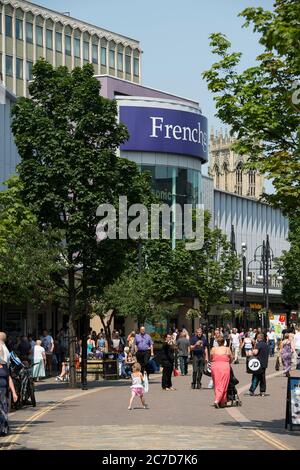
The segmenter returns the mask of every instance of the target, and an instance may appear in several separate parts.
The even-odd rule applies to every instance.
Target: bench
[[[118,371],[118,361],[113,359],[91,359],[87,361],[87,375],[94,375],[94,380],[99,380],[100,378],[107,379],[117,380],[119,378]],[[81,367],[75,370],[79,376],[81,373]]]

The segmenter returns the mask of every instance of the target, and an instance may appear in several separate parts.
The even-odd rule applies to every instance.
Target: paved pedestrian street
[[[204,376],[202,390],[191,390],[190,385],[190,376],[174,378],[173,383],[177,391],[162,391],[160,383],[161,376],[157,374],[150,377],[150,390],[146,396],[149,409],[144,410],[136,399],[133,410],[127,410],[130,392],[128,380],[114,381],[89,382],[89,391],[69,390],[65,384],[57,384],[50,380],[37,385],[38,408],[29,407],[10,414],[11,433],[9,437],[0,441],[1,449],[20,449],[49,450],[66,449],[71,450],[102,449],[157,449],[176,450],[195,449],[284,450],[300,449],[300,433],[296,431],[291,432],[284,429],[286,389],[287,380],[281,372],[275,373],[273,359],[268,370],[267,397],[252,397],[245,395],[249,387],[250,376],[245,373],[245,362],[233,366],[236,375],[240,381],[239,387],[242,406],[216,410],[213,406],[213,391],[207,388],[209,379]],[[300,374],[294,370],[293,375]]]

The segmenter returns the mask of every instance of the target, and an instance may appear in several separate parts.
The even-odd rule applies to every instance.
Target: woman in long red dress
[[[214,403],[216,408],[223,407],[227,404],[227,390],[230,378],[230,363],[232,360],[232,354],[230,348],[224,346],[224,338],[222,337],[217,338],[218,347],[213,347],[211,351],[211,374],[213,381],[214,387],[215,399]]]

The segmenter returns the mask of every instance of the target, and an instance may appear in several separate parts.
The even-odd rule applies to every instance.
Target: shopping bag
[[[247,368],[247,373],[258,375],[262,373],[262,369],[260,360],[256,357],[255,356],[250,358],[249,359],[246,364]]]
[[[175,368],[174,367],[173,374],[175,377],[180,375],[180,372]]]
[[[204,363],[206,364],[205,365],[203,370],[203,374],[209,377],[211,377],[211,363],[212,362],[208,361]]]
[[[143,378],[143,382],[144,392],[147,393],[148,393],[149,389],[149,384],[148,377],[145,371]]]
[[[278,371],[280,370],[280,362],[279,357],[277,357],[275,365],[275,370]]]

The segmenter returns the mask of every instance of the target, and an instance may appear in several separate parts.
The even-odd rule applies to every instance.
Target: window
[[[255,188],[256,178],[256,174],[255,170],[251,169],[250,171],[249,169],[249,195],[254,197],[255,195]]]
[[[131,56],[127,55],[125,57],[125,70],[127,74],[131,74]]]
[[[39,26],[36,26],[36,42],[37,46],[43,47],[43,27]]]
[[[51,49],[52,51],[53,47],[53,31],[48,29],[46,31],[46,45],[47,49]]]
[[[215,178],[215,183],[217,190],[220,186],[220,173],[219,168],[216,164],[214,168]]]
[[[71,56],[71,36],[67,35],[65,35],[65,54],[69,56]]]
[[[16,77],[19,79],[23,79],[23,60],[18,58],[16,60]]]
[[[75,57],[80,58],[81,54],[80,53],[80,39],[78,38],[74,38],[74,55]]]
[[[116,67],[115,66],[115,51],[111,49],[109,52],[109,66],[112,68]]]
[[[8,37],[12,37],[12,17],[8,15],[5,16],[5,20],[6,36]]]
[[[119,52],[118,51],[117,57],[117,61],[118,69],[119,71],[123,71],[123,54]]]
[[[139,60],[138,58],[134,58],[134,74],[135,76],[139,76]]]
[[[16,21],[16,39],[21,40],[23,40],[23,20],[17,18]]]
[[[96,64],[98,63],[98,45],[94,44],[93,43],[92,50],[92,62]]]
[[[56,32],[56,51],[62,53],[62,33],[58,32]]]
[[[242,163],[239,163],[236,168],[236,192],[237,194],[242,195],[242,182],[243,178],[242,169]]]
[[[224,187],[225,191],[228,191],[228,167],[227,163],[224,163],[223,167],[224,177]]]
[[[83,46],[83,56],[84,60],[90,61],[89,60],[89,42],[84,41]]]
[[[33,24],[28,22],[26,22],[26,41],[29,43],[33,43]]]
[[[27,61],[26,66],[26,79],[27,81],[32,80],[33,76],[32,70],[33,68],[33,62],[29,61]]]
[[[101,65],[106,66],[106,49],[105,47],[101,47]]]
[[[6,75],[11,76],[13,76],[13,60],[12,56],[6,55]]]

